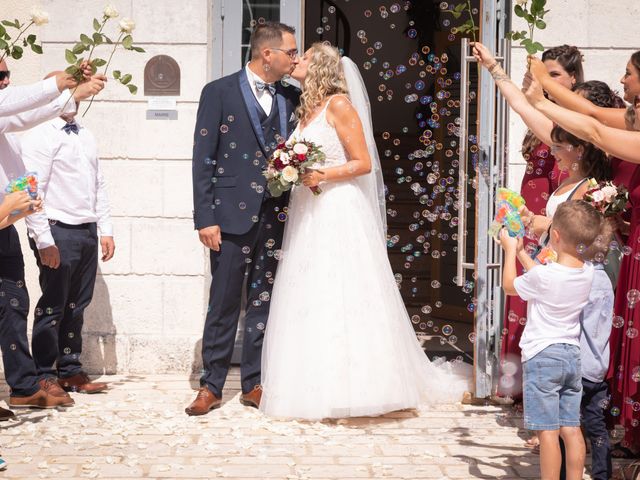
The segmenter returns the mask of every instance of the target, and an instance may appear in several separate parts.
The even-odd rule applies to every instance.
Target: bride
[[[341,59],[337,49],[325,43],[316,43],[304,54],[292,75],[302,83],[303,92],[297,114],[300,122],[293,136],[317,143],[326,155],[325,163],[303,177],[304,186],[294,187],[291,195],[283,244],[264,341],[262,358],[263,390],[260,408],[268,416],[314,420],[360,416],[374,416],[427,403],[459,401],[469,384],[467,376],[453,372],[455,365],[444,363],[437,365],[429,361],[417,340],[387,257],[385,209],[381,170],[372,130],[368,99],[363,81],[355,64],[346,58]],[[320,185],[322,193],[315,197],[309,188]]]

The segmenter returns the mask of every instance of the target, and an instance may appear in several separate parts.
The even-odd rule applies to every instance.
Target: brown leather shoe
[[[34,394],[26,397],[10,396],[9,405],[13,408],[35,408],[46,409],[60,407],[69,407],[74,405],[74,401],[70,398],[58,397],[48,394],[45,390],[41,389]]]
[[[260,403],[262,394],[262,385],[256,385],[252,391],[248,393],[243,393],[240,398],[240,401],[243,405],[255,408],[259,408]]]
[[[6,421],[15,417],[15,413],[10,410],[0,407],[0,421]]]
[[[38,382],[42,390],[46,391],[50,395],[56,397],[60,397],[69,399],[74,402],[71,398],[69,394],[60,386],[56,378],[52,377],[45,377]]]
[[[108,390],[108,384],[101,382],[92,382],[88,375],[84,372],[80,372],[80,373],[70,377],[64,378],[59,378],[58,381],[61,386],[65,391],[91,394],[102,392]]]
[[[221,406],[221,399],[219,398],[205,386],[203,386],[198,391],[196,398],[185,410],[186,415],[197,416],[207,414],[208,412]]]

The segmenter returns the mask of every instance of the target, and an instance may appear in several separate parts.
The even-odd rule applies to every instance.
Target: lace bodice
[[[342,144],[335,128],[328,123],[326,116],[327,109],[333,97],[331,97],[317,116],[306,126],[301,131],[299,124],[291,136],[299,139],[303,139],[316,143],[325,154],[326,156],[323,166],[328,167],[339,166],[345,164],[348,160],[348,155]]]

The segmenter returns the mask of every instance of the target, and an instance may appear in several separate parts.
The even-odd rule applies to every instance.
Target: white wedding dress
[[[470,385],[470,365],[429,362],[416,337],[391,269],[374,205],[367,200],[356,179],[323,184],[321,194],[315,197],[306,186],[294,187],[291,194],[282,250],[272,295],[262,354],[262,378],[263,392],[260,408],[267,416],[313,420],[361,416],[371,416],[437,402],[458,402]],[[348,159],[335,129],[326,121],[326,108],[302,131],[297,130],[292,134],[318,144],[326,155],[325,168],[343,165]]]

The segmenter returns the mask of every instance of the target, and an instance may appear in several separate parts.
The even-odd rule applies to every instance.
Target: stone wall
[[[585,80],[604,80],[612,89],[622,92],[620,79],[623,75],[630,56],[633,52],[640,49],[640,32],[637,26],[637,19],[640,14],[640,3],[635,0],[617,0],[613,3],[599,0],[547,0],[547,8],[551,10],[546,18],[548,25],[546,29],[535,34],[537,39],[546,47],[567,44],[578,46],[584,55]],[[520,151],[526,128],[518,115],[510,112],[509,158],[510,164],[508,184],[511,188],[518,189],[526,166]],[[512,57],[511,78],[520,85],[526,69],[526,52],[521,46],[514,46],[511,53]],[[521,19],[514,17],[513,30],[526,30],[526,25]]]
[[[108,181],[115,232],[116,254],[111,262],[101,263],[94,300],[85,317],[84,348],[83,360],[94,373],[191,371],[200,369],[200,341],[208,289],[208,260],[193,228],[191,217],[191,155],[193,128],[201,88],[209,80],[210,44],[210,0],[171,1],[167,0],[111,0],[122,16],[136,20],[135,41],[148,52],[141,54],[119,51],[114,55],[113,68],[131,73],[140,90],[135,97],[113,80],[84,118],[77,119],[96,133],[104,171]],[[50,23],[36,32],[43,41],[45,53],[41,56],[27,54],[25,60],[10,66],[14,84],[22,84],[38,80],[50,71],[65,67],[64,49],[75,43],[80,33],[92,33],[92,17],[100,16],[107,0],[45,0],[39,4],[50,16]],[[143,70],[146,60],[157,54],[171,55],[181,67],[181,94],[177,99],[178,120],[146,120],[147,103],[143,93]],[[33,307],[39,294],[35,262],[22,228],[23,244],[28,274],[27,280]],[[29,2],[3,0],[2,16],[26,18],[31,6]],[[109,54],[105,48],[100,56]]]

